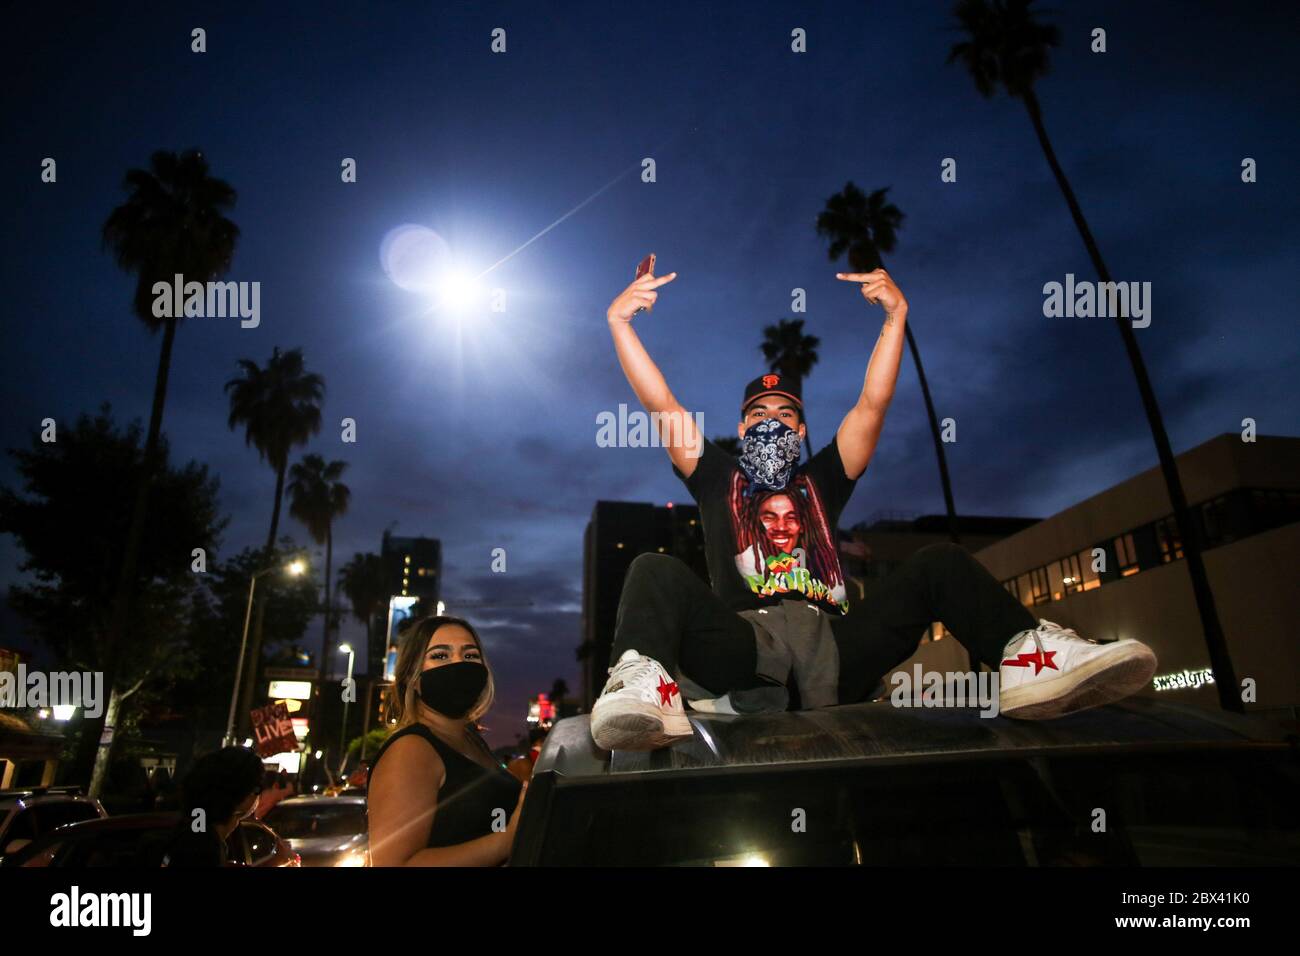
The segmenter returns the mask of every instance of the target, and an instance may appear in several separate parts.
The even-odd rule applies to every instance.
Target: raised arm
[[[837,273],[838,279],[861,283],[861,293],[868,303],[881,306],[885,312],[885,320],[867,366],[862,391],[857,402],[846,415],[837,432],[837,444],[847,477],[856,480],[865,470],[873,455],[882,430],[886,412],[893,397],[905,340],[904,328],[908,309],[907,302],[894,282],[882,268],[865,273]]]
[[[632,326],[632,318],[639,309],[654,304],[658,294],[655,290],[676,278],[676,272],[657,278],[649,274],[635,280],[613,300],[607,311],[607,319],[620,364],[634,392],[646,411],[657,417],[661,443],[666,449],[674,465],[688,478],[694,471],[702,448],[702,438],[691,415],[677,402],[660,370],[646,350]]]

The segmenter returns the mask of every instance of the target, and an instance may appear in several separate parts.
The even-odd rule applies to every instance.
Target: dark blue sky
[[[907,217],[888,267],[905,293],[939,412],[959,422],[949,461],[961,513],[1047,515],[1156,463],[1154,450],[1118,334],[1107,319],[1044,319],[1042,284],[1092,270],[1020,103],[979,97],[962,68],[943,63],[956,35],[948,3],[658,4],[325,4],[191,7],[176,3],[12,13],[6,31],[4,290],[3,447],[17,445],[44,416],[66,421],[109,400],[120,418],[147,416],[159,344],[129,312],[132,282],[100,248],[100,225],[122,197],[121,177],[159,148],[202,148],[215,174],[237,188],[241,239],[229,279],[262,283],[262,325],[249,331],[228,319],[189,319],[178,332],[164,426],[176,458],[206,461],[220,478],[230,522],[222,553],[261,543],[269,517],[273,475],[227,426],[223,385],[244,356],[264,363],[274,346],[303,348],[308,366],[327,378],[326,427],[306,450],[349,460],[353,508],[336,529],[336,562],[377,547],[384,527],[443,539],[448,597],[536,602],[531,609],[474,610],[499,675],[500,700],[491,722],[502,740],[521,725],[525,697],[563,675],[576,687],[583,528],[596,499],[687,501],[661,450],[597,448],[596,414],[635,400],[614,359],[603,311],[648,250],[679,277],[637,326],[681,402],[704,415],[708,435],[733,431],[739,390],[761,368],[761,327],[790,315],[790,289],[808,290],[807,330],[822,338],[821,360],[804,388],[812,436],[825,443],[856,396],[881,319],[836,272],[812,226],[826,199],[850,180],[867,190],[885,186]],[[1152,282],[1153,321],[1139,336],[1177,452],[1256,417],[1263,433],[1298,433],[1293,285],[1297,272],[1296,17],[1286,3],[1057,3],[1063,42],[1038,90],[1051,136],[1116,279]],[[588,203],[494,270],[486,281],[507,291],[508,311],[451,320],[387,279],[378,256],[384,235],[405,222],[436,229],[467,268],[486,269],[590,198]],[[942,498],[914,371],[907,359],[878,452],[843,518],[848,525],[881,508],[941,512]],[[21,556],[12,538],[0,537],[0,584],[15,581]],[[341,445],[337,421],[357,419],[358,443]],[[1090,30],[1107,28],[1109,53],[1089,53]],[[358,159],[359,183],[339,182],[341,158]],[[58,184],[39,182],[43,157],[58,159]],[[208,53],[189,52],[192,27],[208,30]],[[1259,161],[1259,183],[1240,183],[1244,156]],[[789,52],[792,28],[807,29],[809,53]],[[939,181],[942,158],[958,159],[958,183]],[[489,32],[505,27],[509,52],[492,55]],[[508,573],[489,573],[494,547],[507,548]],[[642,157],[656,158],[658,182],[639,182]]]

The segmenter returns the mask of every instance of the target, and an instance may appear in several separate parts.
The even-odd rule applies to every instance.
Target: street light
[[[223,747],[233,746],[235,742],[235,720],[238,694],[240,689],[256,583],[258,578],[274,571],[282,569],[291,576],[299,576],[306,571],[306,562],[299,558],[292,561],[287,565],[274,565],[254,573],[251,578],[240,650],[228,718],[226,733],[223,739]]]
[[[345,692],[343,700],[343,720],[340,741],[341,758],[339,770],[339,775],[341,779],[346,765],[347,751],[346,730],[349,699]],[[350,644],[344,643],[339,646],[339,652],[348,654],[347,683],[350,684],[352,680],[355,657],[355,652]]]

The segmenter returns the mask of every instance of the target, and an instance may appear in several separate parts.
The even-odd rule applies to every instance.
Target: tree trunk
[[[1166,485],[1201,621],[1221,706],[1226,710],[1244,712],[1237,681],[1202,557],[1199,528],[1193,524],[1173,452],[1167,436],[1155,394],[1130,322],[1126,316],[1116,316],[1116,322],[1132,367],[1143,405],[1156,447],[1161,471]],[[1112,281],[1074,193],[1058,161],[1047,135],[1036,97],[1030,89],[1022,95],[1034,129],[1050,167],[1063,194],[1096,272],[1103,283]]]
[[[113,737],[108,744],[98,747],[88,790],[89,796],[98,797],[101,793],[107,776],[116,739],[115,731],[121,709],[121,698],[115,688],[110,693],[104,716],[105,728],[114,729]]]
[[[139,554],[147,516],[149,491],[158,463],[158,450],[172,353],[178,319],[166,321],[156,377],[149,429],[144,448],[142,472],[136,490],[118,583],[100,661],[104,676],[104,685],[112,701],[118,664],[126,648],[131,597],[136,584]],[[92,778],[89,795],[97,798],[104,776],[103,770],[95,770],[99,764],[107,765],[110,745],[101,742],[105,727],[113,727],[107,708],[100,717],[83,721],[74,771],[77,779]]]
[[[948,524],[950,540],[954,543],[960,543],[954,501],[941,433],[919,353],[913,334],[910,321],[905,321],[905,335],[916,369],[935,447]]]
[[[326,662],[330,660],[331,648],[330,632],[331,616],[331,594],[330,579],[332,559],[332,525],[327,523],[326,534],[326,557],[324,591],[325,599],[324,624],[324,631],[321,658],[321,686],[323,686],[326,670]],[[341,746],[344,741],[340,741]]]
[[[327,525],[326,534],[326,556],[324,590],[324,630],[321,659],[323,663],[329,654],[330,644],[331,614],[331,584],[330,579],[332,560],[332,525]]]
[[[256,600],[256,613],[244,686],[241,691],[240,704],[236,725],[239,729],[239,737],[251,731],[251,712],[254,692],[260,678],[260,669],[263,639],[263,629],[267,595],[264,590],[263,596]],[[271,522],[265,547],[265,563],[269,564],[274,556],[275,541],[278,528],[288,456],[277,468],[275,492]]]

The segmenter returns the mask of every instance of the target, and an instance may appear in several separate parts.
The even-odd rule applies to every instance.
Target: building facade
[[[708,579],[698,508],[694,505],[673,505],[657,506],[646,503],[597,501],[584,534],[582,642],[577,654],[582,663],[582,685],[579,696],[584,710],[589,710],[605,685],[619,600],[625,575],[632,560],[642,553],[664,553],[684,560],[706,583]]]
[[[977,552],[977,558],[1036,616],[1073,628],[1083,636],[1103,640],[1135,638],[1151,646],[1160,662],[1149,693],[1212,708],[1219,706],[1204,635],[1183,555],[1183,529],[1176,528],[1161,471],[1154,467]],[[1233,432],[1216,437],[1178,456],[1177,463],[1216,604],[1237,679],[1255,681],[1255,702],[1246,701],[1246,709],[1296,706],[1300,701],[1300,649],[1289,630],[1297,553],[1300,549],[1300,438],[1261,436],[1249,443]]]

